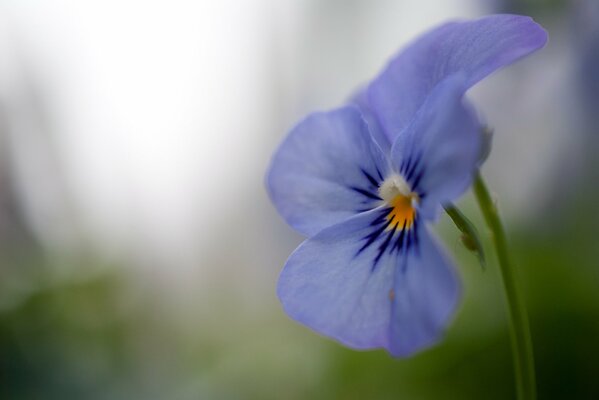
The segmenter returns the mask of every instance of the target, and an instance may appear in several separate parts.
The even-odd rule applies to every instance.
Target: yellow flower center
[[[392,209],[388,215],[386,220],[390,221],[388,225],[388,229],[402,228],[409,229],[413,224],[416,214],[416,206],[419,200],[418,195],[412,191],[409,185],[403,177],[394,173],[386,179],[379,188],[379,195]]]
[[[390,221],[389,228],[392,229],[395,227],[408,229],[412,226],[416,213],[414,201],[416,200],[417,196],[413,194],[406,196],[399,194],[388,204],[393,208],[386,218]]]

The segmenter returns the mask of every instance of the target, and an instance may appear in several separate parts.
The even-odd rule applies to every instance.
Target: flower
[[[395,57],[378,76],[347,105],[331,111],[312,113],[293,128],[273,156],[267,176],[269,194],[278,211],[292,227],[309,237],[290,256],[280,275],[277,292],[287,315],[319,332],[355,349],[386,348],[393,356],[408,356],[438,341],[453,315],[461,295],[460,284],[452,263],[438,243],[428,225],[436,220],[443,204],[454,201],[469,187],[481,152],[481,124],[464,96],[467,89],[494,71],[517,60],[542,47],[546,41],[546,32],[529,17],[511,15],[494,15],[475,20],[447,23],[423,35]]]

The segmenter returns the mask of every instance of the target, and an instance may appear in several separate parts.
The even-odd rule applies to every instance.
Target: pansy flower
[[[546,32],[528,17],[509,15],[495,15],[476,20],[447,23],[423,35],[395,57],[378,76],[347,105],[331,111],[312,113],[292,129],[274,155],[267,176],[269,194],[278,211],[291,226],[309,238],[298,247],[285,264],[278,283],[278,295],[286,312],[294,319],[354,349],[386,348],[393,356],[407,356],[438,341],[452,318],[461,295],[460,283],[452,263],[430,229],[429,224],[437,219],[443,205],[454,201],[469,187],[481,153],[481,124],[463,94],[473,85],[494,71],[517,60],[542,47],[546,40]]]

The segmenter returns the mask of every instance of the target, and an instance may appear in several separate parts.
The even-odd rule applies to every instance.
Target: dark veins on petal
[[[364,197],[362,203],[366,206],[356,210],[358,213],[370,210],[378,205],[376,203],[382,200],[378,193],[378,188],[383,180],[382,174],[378,168],[376,168],[376,174],[370,173],[365,168],[359,168],[364,178],[364,184],[361,186],[349,186],[350,189]]]
[[[422,153],[419,153],[409,157],[402,162],[400,166],[400,172],[409,184],[413,191],[418,194],[419,198],[424,198],[425,194],[419,188],[419,184],[424,174],[425,170],[424,166],[422,162]]]
[[[409,250],[418,253],[418,219],[414,218],[410,225],[407,219],[402,223],[396,222],[392,225],[393,219],[389,217],[393,209],[392,207],[385,207],[380,210],[369,226],[369,233],[363,237],[361,246],[356,253],[355,258],[370,246],[376,246],[376,254],[372,261],[371,271],[375,270],[378,263],[384,254],[405,253]],[[374,174],[363,168],[359,168],[364,178],[363,185],[348,187],[362,196],[364,207],[355,212],[365,212],[379,206],[382,199],[378,194],[378,189],[384,179],[379,169]],[[421,162],[421,155],[419,154],[405,160],[400,167],[400,172],[420,198],[424,197],[424,193],[417,191],[418,185],[424,172],[424,167]]]
[[[385,253],[392,255],[396,251],[397,254],[406,253],[410,250],[418,254],[418,239],[417,235],[418,229],[418,218],[413,219],[411,226],[406,227],[408,221],[404,220],[403,225],[399,227],[399,222],[390,227],[392,219],[388,217],[393,208],[384,208],[379,211],[377,217],[370,223],[369,230],[371,231],[362,238],[363,244],[353,257],[356,257],[369,247],[376,246],[376,254],[372,262],[371,271],[375,270],[378,263]]]

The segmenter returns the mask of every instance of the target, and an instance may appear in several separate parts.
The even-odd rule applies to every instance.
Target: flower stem
[[[480,208],[486,222],[491,231],[499,263],[509,313],[510,332],[516,379],[517,398],[521,400],[530,400],[536,398],[535,373],[531,338],[530,333],[528,319],[523,299],[516,276],[516,272],[508,251],[506,235],[498,211],[480,174],[477,173],[474,182],[473,189]]]

